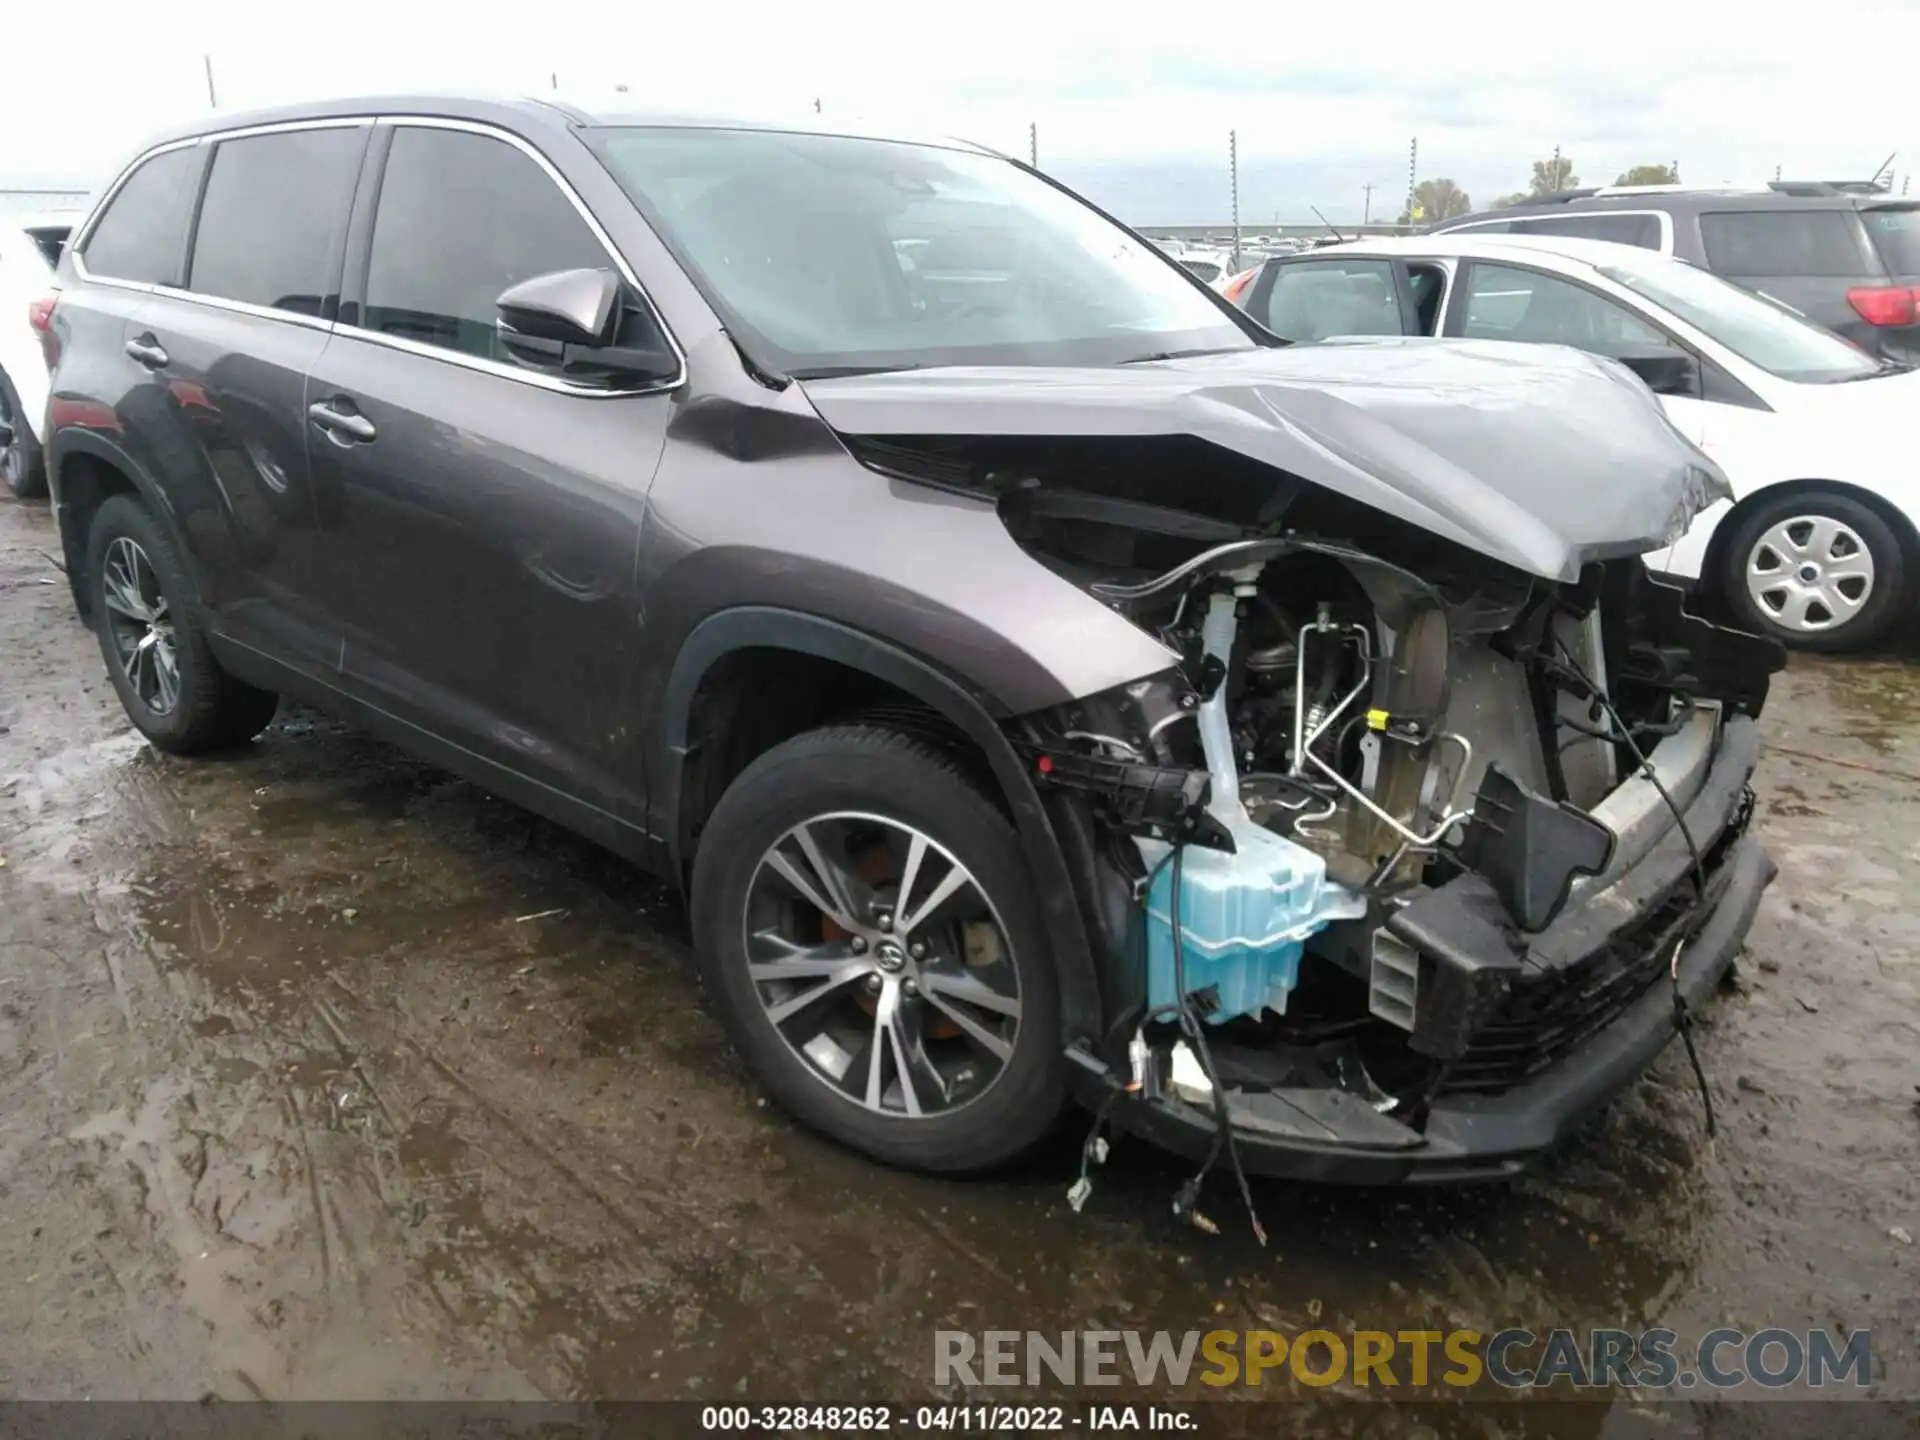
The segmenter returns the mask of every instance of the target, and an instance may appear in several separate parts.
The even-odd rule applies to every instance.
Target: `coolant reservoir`
[[[1189,845],[1181,859],[1181,917],[1185,980],[1188,993],[1216,985],[1221,1003],[1209,1018],[1214,1024],[1267,1009],[1283,1014],[1296,980],[1305,940],[1334,919],[1357,918],[1365,913],[1364,899],[1327,880],[1324,860],[1312,850],[1260,827],[1242,812],[1226,822],[1238,849],[1234,854]],[[1155,1007],[1174,1004],[1176,992],[1171,903],[1173,868],[1171,862],[1157,868],[1147,899],[1148,1004]],[[1141,843],[1149,866],[1158,865],[1168,847]]]
[[[1181,860],[1180,929],[1186,993],[1217,986],[1221,1004],[1208,1018],[1216,1024],[1266,1008],[1283,1014],[1296,980],[1305,940],[1332,920],[1363,916],[1365,899],[1328,880],[1323,858],[1314,852],[1253,822],[1241,801],[1222,684],[1200,706],[1198,726],[1212,781],[1209,809],[1234,838],[1236,854],[1188,845]],[[1143,839],[1138,842],[1153,879],[1146,899],[1148,996],[1151,1007],[1173,1005],[1177,994],[1172,907],[1173,864],[1161,864],[1169,847]],[[1211,597],[1202,630],[1204,649],[1227,666],[1236,634],[1235,600],[1251,596],[1259,566],[1232,576],[1239,584],[1238,594],[1220,590]]]

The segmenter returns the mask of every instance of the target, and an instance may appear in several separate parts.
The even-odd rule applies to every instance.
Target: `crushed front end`
[[[1209,543],[1136,511],[1127,517],[1162,568],[1112,564],[1112,548],[1088,543],[1083,504],[1070,525],[1011,517],[1018,538],[1166,644],[1178,660],[1163,673],[1014,722],[1013,729],[1066,847],[1101,964],[1106,1033],[1073,1054],[1110,1123],[1201,1159],[1215,1155],[1225,1127],[1247,1171],[1359,1183],[1494,1177],[1524,1170],[1643,1071],[1729,967],[1775,869],[1748,829],[1759,710],[1782,653],[1770,642],[1708,625],[1631,557],[1584,565],[1576,582],[1542,579],[1399,525],[1376,526],[1365,544],[1299,530]]]

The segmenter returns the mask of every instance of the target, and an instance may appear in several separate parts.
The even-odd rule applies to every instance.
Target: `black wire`
[[[1557,633],[1554,638],[1566,663],[1594,695],[1619,732],[1619,738],[1633,756],[1644,776],[1653,786],[1673,816],[1690,856],[1699,902],[1689,920],[1704,923],[1708,884],[1702,854],[1682,810],[1657,774],[1608,695],[1586,672]],[[1690,936],[1692,925],[1683,921],[1683,932],[1676,942],[1670,968],[1675,1029],[1680,1035],[1703,1102],[1707,1134],[1711,1140],[1718,1130],[1711,1092],[1692,1036],[1692,1017],[1680,988],[1678,968],[1681,950]]]
[[[1225,1097],[1201,1021],[1193,1015],[1188,999],[1184,965],[1183,926],[1181,902],[1184,844],[1174,844],[1169,903],[1177,1007],[1181,1029],[1189,1036],[1210,1087],[1216,1122],[1216,1142],[1203,1165],[1182,1193],[1192,1201],[1224,1146],[1255,1236],[1263,1248],[1267,1241],[1238,1152]]]

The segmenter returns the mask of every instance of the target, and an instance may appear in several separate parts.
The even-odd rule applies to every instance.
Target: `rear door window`
[[[395,130],[380,189],[368,271],[362,328],[483,358],[512,361],[496,340],[497,296],[515,284],[543,273],[580,268],[613,269],[610,257],[578,210],[537,162],[504,140],[467,132],[403,125]]]
[[[1920,277],[1920,206],[1890,206],[1863,210],[1860,215],[1870,237],[1891,275],[1907,282]]]
[[[1295,342],[1312,342],[1337,336],[1398,335],[1405,333],[1390,262],[1379,260],[1343,259],[1295,262],[1276,266],[1274,279],[1255,309],[1256,318],[1281,337]]]
[[[177,281],[190,196],[189,187],[198,167],[199,152],[191,145],[157,154],[140,165],[121,185],[85,242],[82,254],[88,274],[143,284]]]
[[[1698,218],[1709,269],[1732,278],[1798,277],[1857,277],[1875,273],[1879,266],[1864,247],[1862,234],[1851,209],[1784,210],[1707,212]]]
[[[201,203],[186,288],[196,293],[317,317],[337,283],[338,259],[366,134],[362,126],[280,132],[221,142],[216,148]]]
[[[1458,329],[1464,337],[1568,345],[1612,358],[1671,347],[1663,332],[1614,301],[1573,282],[1530,269],[1477,262],[1471,266],[1464,296],[1454,302],[1463,310]]]
[[[1662,231],[1657,215],[1590,212],[1557,216],[1540,217],[1515,221],[1512,233],[1581,238],[1619,243],[1657,251],[1661,249]]]

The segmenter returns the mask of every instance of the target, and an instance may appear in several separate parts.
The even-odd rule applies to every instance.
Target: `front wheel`
[[[1059,1034],[1059,1001],[1045,933],[1013,828],[944,754],[919,740],[882,728],[849,724],[800,735],[756,759],[726,790],[702,836],[693,879],[693,922],[703,979],[737,1048],[772,1095],[796,1118],[887,1163],[938,1173],[972,1173],[1006,1164],[1048,1133],[1064,1106],[1066,1083]]]
[[[1811,490],[1784,496],[1759,506],[1739,524],[1727,548],[1724,582],[1732,610],[1750,628],[1773,636],[1794,649],[1833,652],[1864,648],[1880,636],[1896,614],[1905,581],[1902,551],[1897,537],[1877,512],[1859,501],[1834,491]]]

